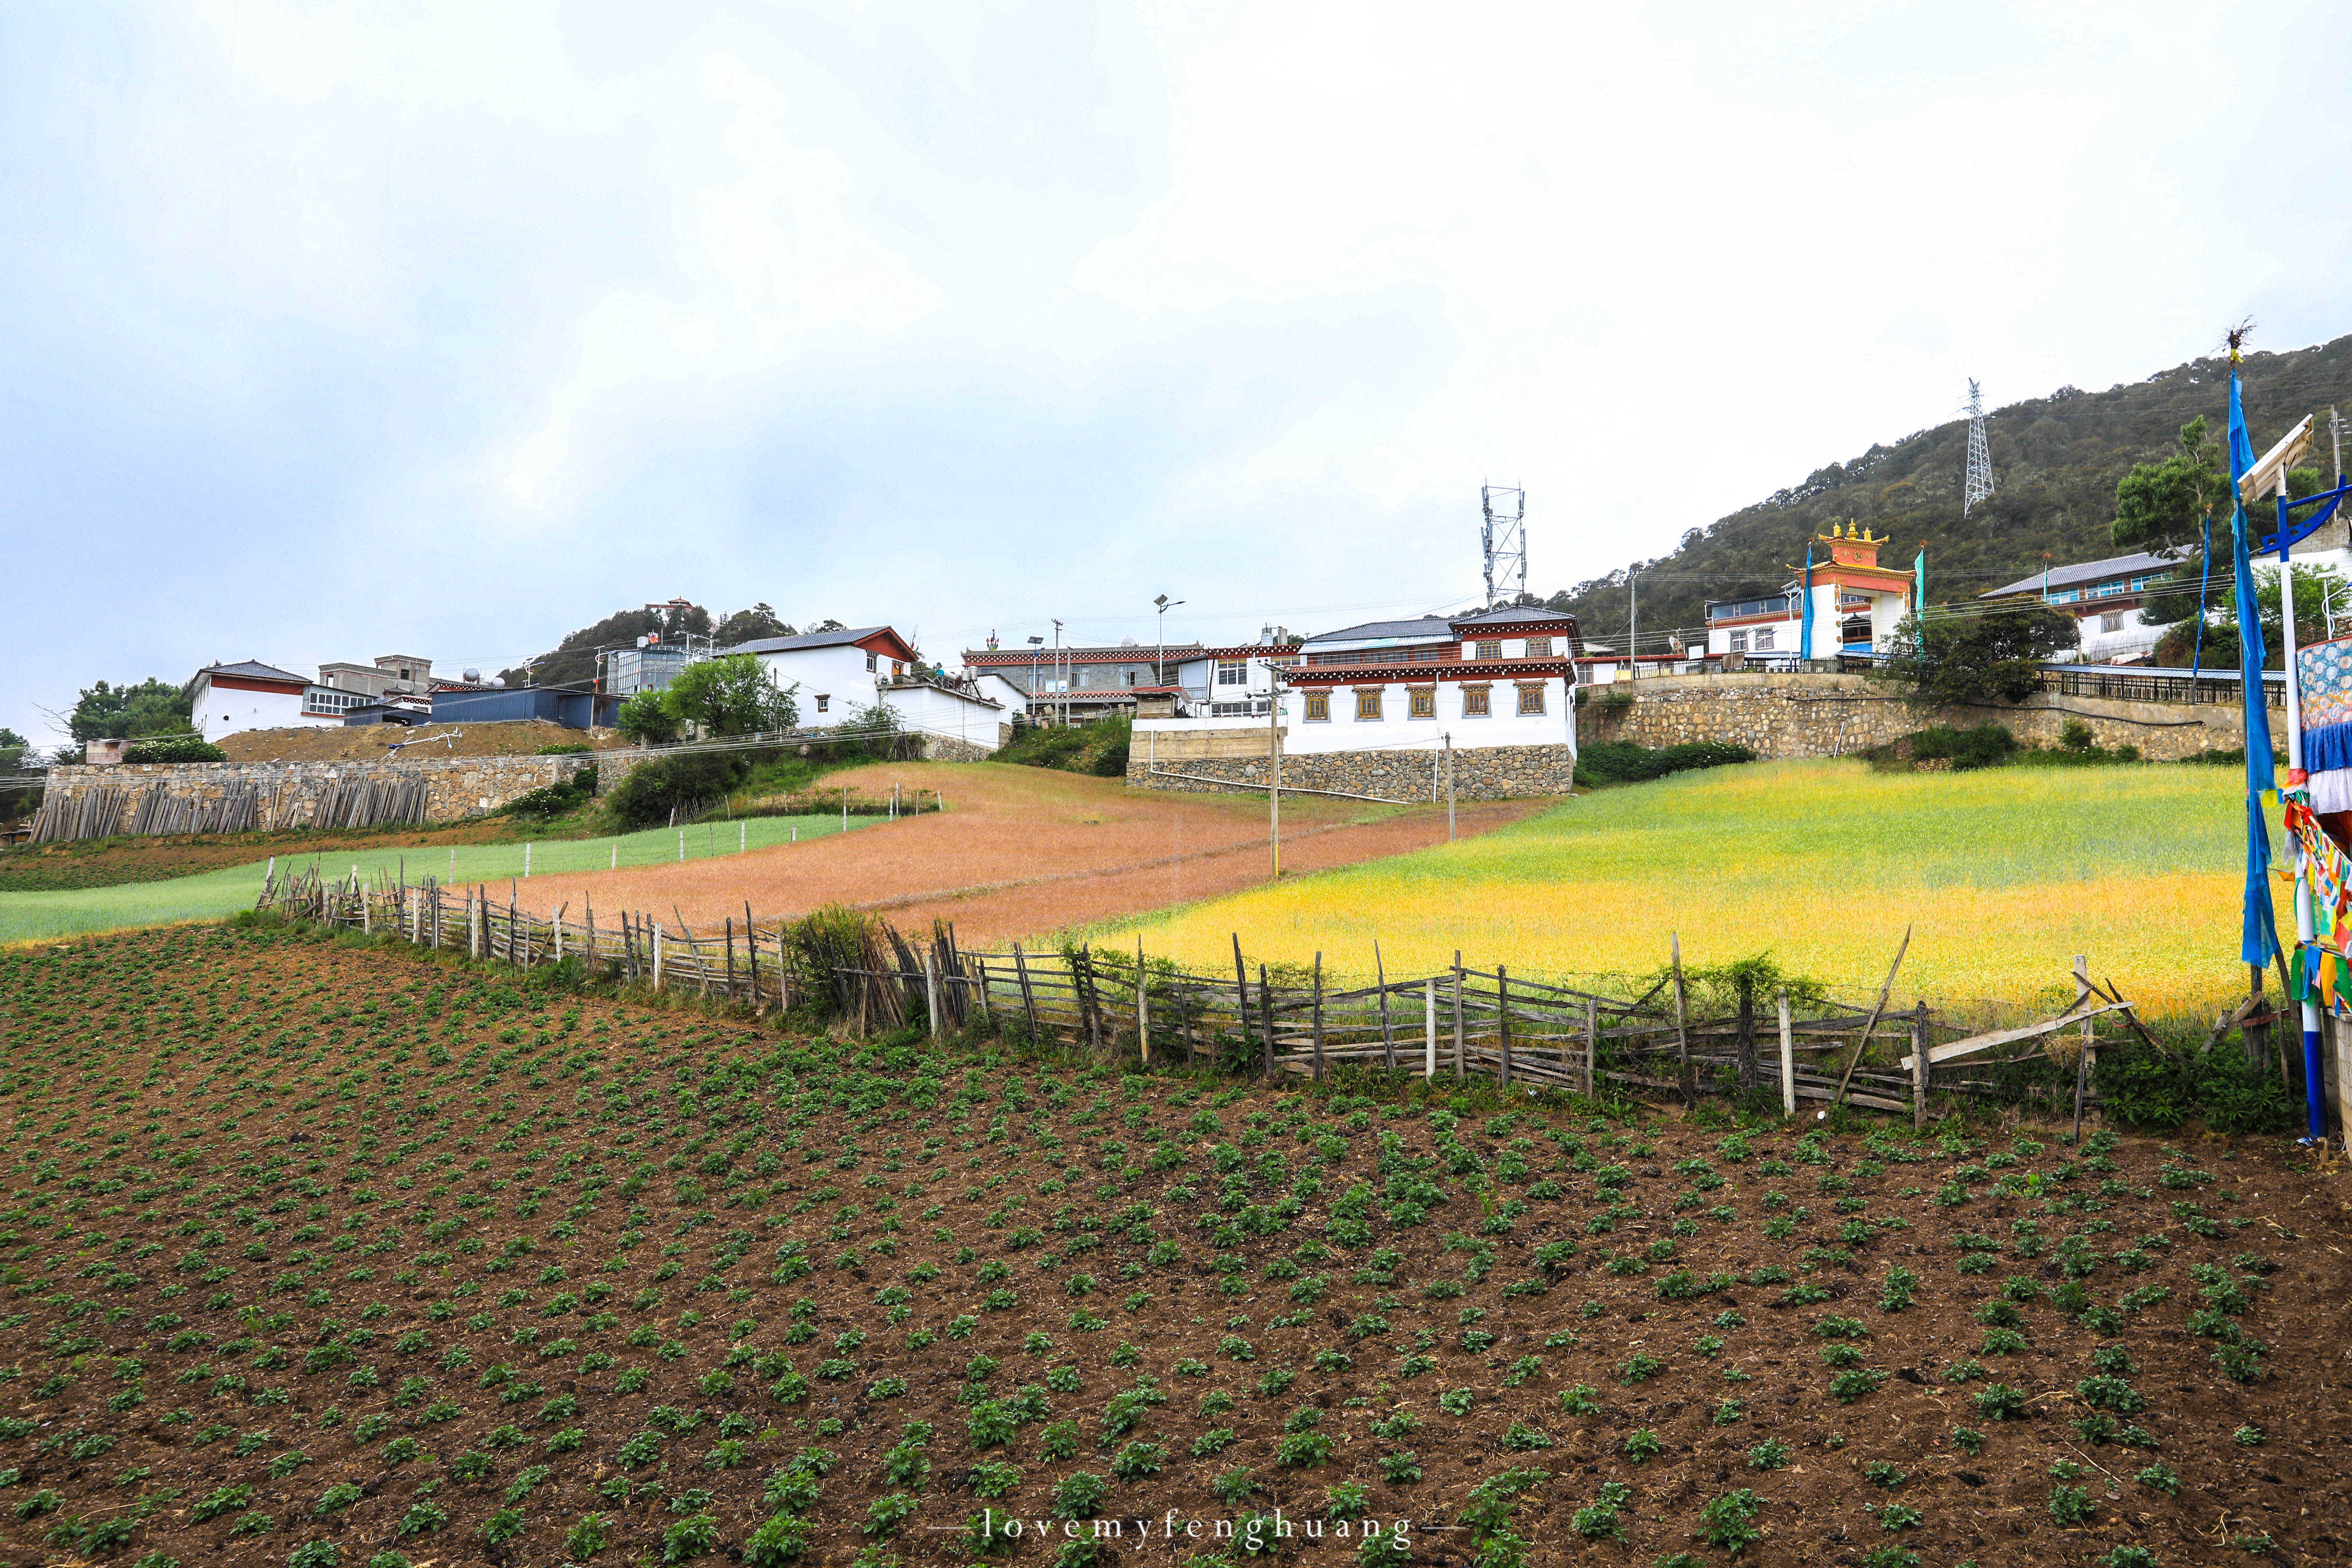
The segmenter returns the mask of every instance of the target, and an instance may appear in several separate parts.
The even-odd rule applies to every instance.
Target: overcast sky
[[[13,617],[0,721],[40,740],[78,688],[253,657],[294,669],[394,651],[496,668],[616,608],[684,594],[719,613],[764,600],[790,621],[892,622],[938,658],[988,636],[1151,640],[1153,595],[1179,597],[1168,638],[1244,639],[1270,620],[1305,630],[1475,600],[1480,482],[1524,482],[1538,592],[1606,570],[1866,447],[1952,417],[1973,374],[1994,403],[2135,379],[2202,352],[2249,314],[2263,348],[2295,347],[2347,331],[2347,11],[2322,5],[1554,5],[481,4],[348,6],[238,0],[174,5],[21,0],[0,9],[0,568]]]

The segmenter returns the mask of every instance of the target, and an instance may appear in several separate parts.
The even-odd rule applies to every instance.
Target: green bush
[[[1681,772],[1754,761],[1755,753],[1745,746],[1712,742],[1693,742],[1654,750],[1628,742],[1597,742],[1580,749],[1574,776],[1576,787],[1589,789],[1605,785],[1646,782]]]
[[[1948,761],[1954,772],[1998,765],[2009,762],[2019,749],[2015,737],[2004,725],[1988,723],[1963,731],[1939,726],[1920,731],[1909,737],[1912,756],[1917,761]]]
[[[2209,1051],[2160,1052],[2144,1046],[2104,1049],[2094,1070],[2099,1095],[2109,1114],[2131,1128],[2168,1131],[2192,1118],[2200,1118],[2210,1131],[2224,1133],[2282,1131],[2294,1125],[2297,1109],[2275,1071],[2248,1061],[2239,1047],[2224,1042]]]
[[[509,802],[501,809],[508,815],[548,819],[564,815],[585,805],[593,798],[598,776],[597,768],[592,764],[565,780],[529,792]]]
[[[226,762],[227,753],[195,733],[154,735],[138,738],[126,746],[123,761],[130,763],[181,763]]]
[[[1122,777],[1126,774],[1132,721],[1125,716],[1114,716],[1082,725],[1046,727],[1017,722],[1013,742],[999,751],[993,760],[1104,777]]]
[[[611,793],[607,804],[620,822],[630,828],[666,824],[674,809],[690,808],[723,796],[750,765],[740,753],[697,753],[658,758],[637,766]]]

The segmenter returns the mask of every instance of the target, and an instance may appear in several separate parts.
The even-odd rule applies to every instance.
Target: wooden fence
[[[2094,984],[2076,960],[2077,1003],[2053,1018],[2020,1028],[1969,1035],[1922,1004],[1889,1010],[1901,952],[1874,1005],[1831,1003],[1801,1016],[1785,996],[1754,997],[1731,1015],[1696,1015],[1680,963],[1640,994],[1616,996],[1458,963],[1436,973],[1350,987],[1326,985],[1320,954],[1310,968],[1249,963],[1235,938],[1231,973],[1189,973],[1143,955],[1097,948],[990,952],[961,947],[946,921],[913,941],[882,920],[817,916],[803,921],[723,920],[719,930],[668,927],[640,912],[537,915],[482,887],[330,879],[314,871],[269,878],[258,904],[265,910],[531,969],[570,961],[592,977],[728,1002],[756,1011],[818,1010],[860,1037],[920,1024],[936,1037],[976,1024],[1155,1065],[1203,1065],[1321,1080],[1342,1067],[1603,1096],[1662,1091],[1686,1099],[1727,1090],[1776,1094],[1790,1115],[1804,1100],[1926,1116],[1929,1092],[2016,1100],[2020,1088],[1987,1071],[2042,1063],[2041,1089],[2062,1115],[2067,1077],[2077,1117],[2088,1100],[2094,1020],[2113,1013],[2144,1035],[2121,995]]]

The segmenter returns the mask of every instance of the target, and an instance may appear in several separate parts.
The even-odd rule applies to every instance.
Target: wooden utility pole
[[[1271,875],[1277,879],[1281,874],[1279,795],[1281,784],[1280,674],[1270,667],[1269,710],[1270,765],[1269,788]]]
[[[1444,735],[1444,778],[1449,842],[1456,839],[1455,796],[1452,743],[1449,731]]]

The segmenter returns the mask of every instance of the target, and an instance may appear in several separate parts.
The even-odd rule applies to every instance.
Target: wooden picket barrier
[[[1320,953],[1305,971],[1248,962],[1235,938],[1231,973],[1189,973],[1143,955],[1084,945],[1045,952],[966,949],[945,921],[914,939],[880,919],[852,919],[824,960],[809,922],[723,919],[715,931],[630,911],[537,914],[521,907],[516,882],[502,900],[493,886],[336,879],[315,868],[267,880],[258,906],[294,918],[361,930],[528,969],[570,961],[592,977],[769,1012],[816,1011],[862,1037],[919,1024],[936,1037],[974,1026],[1129,1058],[1141,1068],[1202,1065],[1320,1081],[1343,1069],[1454,1079],[1485,1079],[1506,1089],[1562,1090],[1591,1097],[1664,1094],[1690,1099],[1732,1088],[1777,1096],[1791,1114],[1800,1100],[1843,1102],[1924,1118],[1930,1085],[1947,1094],[2000,1096],[2002,1086],[1981,1078],[1932,1077],[1937,1065],[1966,1058],[1990,1067],[2055,1058],[2050,1042],[2101,1016],[2129,1009],[2102,992],[2044,1024],[1969,1037],[1924,1006],[1888,1012],[1894,972],[1874,1005],[1833,1003],[1808,1016],[1741,1015],[1691,1016],[1680,964],[1643,993],[1622,996],[1459,963],[1416,978],[1379,978],[1373,985],[1328,986]],[[2024,1052],[1995,1058],[1984,1053],[2021,1045]]]

